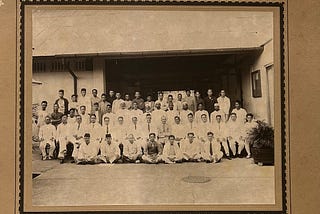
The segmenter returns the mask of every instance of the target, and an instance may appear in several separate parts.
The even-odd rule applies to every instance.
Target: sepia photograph
[[[280,117],[276,117],[280,94],[280,70],[275,55],[280,49],[275,43],[275,14],[271,9],[259,10],[238,8],[228,9],[211,8],[129,7],[111,7],[90,9],[35,7],[31,10],[32,60],[32,139],[27,142],[32,151],[32,206],[57,206],[157,205],[275,205],[277,200],[276,177],[281,175],[281,168],[275,167],[276,161],[281,164],[280,142],[274,133],[281,130],[275,128]]]

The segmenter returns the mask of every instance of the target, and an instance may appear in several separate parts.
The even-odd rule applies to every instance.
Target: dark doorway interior
[[[173,56],[141,57],[111,58],[106,60],[105,70],[106,82],[106,89],[117,91],[122,93],[128,93],[132,96],[135,91],[141,91],[144,98],[147,94],[152,94],[155,100],[158,91],[167,90],[183,90],[188,89],[195,90],[199,90],[204,97],[208,88],[212,88],[216,96],[222,88],[226,90],[227,94],[233,102],[236,99],[242,100],[241,89],[241,76],[238,71],[238,66],[252,62],[252,53],[241,53],[225,54],[199,55],[185,56]]]

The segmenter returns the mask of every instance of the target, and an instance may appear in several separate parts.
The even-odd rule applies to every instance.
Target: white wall
[[[271,119],[271,121],[268,121],[268,116],[269,112],[268,108],[269,102],[268,103],[269,95],[267,81],[267,77],[266,66],[273,64],[273,40],[264,46],[264,50],[260,56],[255,63],[250,67],[242,69],[242,86],[244,103],[243,104],[247,111],[254,114],[255,118],[263,120],[272,124],[274,123],[274,118]],[[251,73],[257,70],[260,70],[261,78],[261,85],[262,97],[253,97],[252,92],[252,86]],[[273,82],[274,75],[269,75],[269,82]],[[272,108],[271,111],[275,111]]]
[[[32,88],[33,99],[33,104],[40,104],[42,100],[48,100],[48,108],[51,112],[54,101],[58,98],[58,89],[65,89],[65,96],[70,102],[71,96],[74,92],[74,88],[73,79],[70,73],[66,72],[46,72],[44,73],[33,73],[33,79],[34,79],[43,83],[40,85],[34,85]],[[100,96],[104,91],[103,68],[100,61],[98,64],[99,59],[94,61],[93,71],[86,71],[74,72],[78,78],[78,96],[82,87],[87,89],[87,94],[91,96],[91,90],[95,87],[98,91],[98,96]]]

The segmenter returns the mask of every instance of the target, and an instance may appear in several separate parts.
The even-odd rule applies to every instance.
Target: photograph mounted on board
[[[280,103],[280,91],[275,89],[275,83],[280,83],[279,66],[275,67],[275,49],[274,34],[274,14],[272,10],[237,9],[193,8],[188,9],[143,7],[109,7],[105,9],[70,9],[41,7],[32,9],[32,139],[28,146],[32,148],[32,206],[156,205],[276,205],[276,174],[281,174],[281,168],[276,168],[276,160],[281,164],[281,157],[276,152],[281,142],[274,134],[281,131],[275,128],[275,102]]]

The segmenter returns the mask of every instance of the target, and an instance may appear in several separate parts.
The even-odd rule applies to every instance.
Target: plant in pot
[[[248,134],[248,138],[254,163],[258,163],[258,165],[265,165],[263,164],[273,165],[274,163],[274,128],[267,123],[263,121],[258,120],[257,122],[257,126],[252,129]]]

